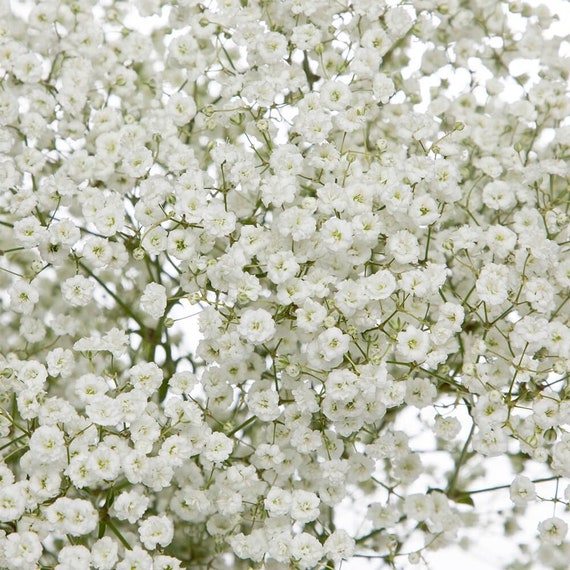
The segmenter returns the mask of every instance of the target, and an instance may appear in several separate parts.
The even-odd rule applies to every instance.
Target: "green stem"
[[[252,416],[246,420],[241,424],[232,430],[227,434],[228,437],[232,437],[234,435],[239,431],[243,429],[254,422],[257,418],[257,416]]]
[[[114,524],[111,520],[107,520],[106,523],[107,525],[116,536],[123,546],[128,550],[132,550],[132,548],[128,542]]]
[[[446,494],[448,497],[452,496],[458,479],[459,472],[465,460],[467,454],[467,450],[475,430],[475,423],[473,423],[470,431],[462,449],[460,456],[457,463],[453,474],[449,482]]]
[[[128,316],[134,319],[141,328],[141,330],[145,328],[138,317],[134,313],[129,306],[125,303],[97,276],[86,266],[83,262],[79,261],[78,264],[87,274],[95,279],[99,285],[101,285],[103,288],[115,301],[125,312]]]

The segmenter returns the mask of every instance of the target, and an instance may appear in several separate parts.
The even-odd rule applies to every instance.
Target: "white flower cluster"
[[[501,0],[186,0],[182,1],[2,0],[0,4],[0,265],[2,342],[0,349],[0,567],[9,570],[173,570],[187,568],[330,569],[355,556],[376,557],[392,569],[408,556],[410,564],[429,559],[429,551],[453,544],[481,522],[478,502],[483,491],[509,494],[515,516],[538,499],[570,504],[570,493],[545,497],[527,464],[541,481],[570,478],[570,200],[569,47],[547,5]],[[537,559],[551,568],[566,568],[570,549],[564,512],[534,523],[535,535],[518,540],[517,568],[529,568]],[[355,499],[370,505],[353,527],[337,513]],[[489,458],[510,458],[513,469],[488,471]],[[187,323],[199,311],[199,334]],[[481,490],[489,475],[502,479]]]

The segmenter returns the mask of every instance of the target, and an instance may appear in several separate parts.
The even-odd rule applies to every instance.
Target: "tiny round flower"
[[[249,342],[258,345],[270,340],[275,335],[275,324],[271,315],[268,311],[262,309],[250,310],[245,311],[240,318],[240,322],[237,328],[240,335]]]
[[[268,277],[273,283],[278,285],[285,282],[296,275],[300,268],[292,252],[286,251],[281,251],[270,255],[267,264]]]
[[[272,487],[264,500],[264,505],[270,516],[282,516],[289,513],[291,506],[291,494],[289,491],[276,487]]]
[[[146,549],[153,550],[159,545],[165,548],[172,541],[174,534],[174,527],[172,521],[167,516],[163,515],[164,516],[151,516],[139,524],[139,534],[141,541]]]
[[[181,562],[171,556],[159,555],[153,558],[153,570],[182,570]],[[222,522],[222,525],[225,521],[225,518]],[[212,520],[211,517],[208,522]]]
[[[300,567],[304,569],[314,568],[323,555],[323,547],[316,538],[309,534],[303,532],[303,533],[296,535],[291,542],[290,549],[292,560]]]
[[[61,288],[63,299],[72,306],[77,307],[86,305],[93,300],[93,293],[95,286],[93,282],[81,275],[78,275],[67,279],[63,282]]]
[[[163,370],[154,362],[143,362],[130,368],[128,371],[129,378],[131,383],[137,390],[141,390],[145,395],[150,396],[156,392],[163,382],[164,376]]]
[[[319,508],[320,500],[318,496],[315,493],[303,490],[296,490],[292,492],[291,501],[291,517],[298,522],[306,523],[314,520],[319,516],[320,512]]]
[[[247,402],[250,412],[258,417],[261,421],[272,421],[278,418],[281,413],[279,406],[279,395],[274,390],[268,389],[256,390],[248,394]]]
[[[428,331],[422,331],[413,326],[408,326],[405,331],[398,332],[397,341],[397,350],[401,356],[408,360],[415,362],[423,362],[425,359],[430,346],[429,335]]]
[[[8,522],[18,520],[24,513],[26,506],[26,494],[24,489],[21,484],[14,483],[0,488],[0,522]]]
[[[352,557],[355,549],[355,541],[344,529],[337,529],[328,537],[323,546],[326,553],[329,556],[338,564],[343,559],[348,559]]]
[[[317,342],[325,360],[330,362],[340,357],[346,353],[348,349],[350,341],[349,335],[345,334],[337,327],[331,327],[319,335]]]
[[[34,568],[42,555],[43,549],[39,538],[35,532],[23,531],[25,532],[15,532],[8,535],[5,539],[2,550],[3,557],[10,562],[10,570]]]
[[[388,251],[399,264],[417,263],[420,253],[419,244],[417,238],[407,230],[401,230],[396,232],[388,238],[386,245]]]
[[[172,375],[168,382],[170,391],[174,394],[184,394],[189,396],[197,383],[197,379],[195,374],[189,371],[181,371]]]
[[[67,545],[62,548],[58,555],[58,560],[59,564],[56,567],[57,570],[90,570],[91,555],[90,551],[84,546],[80,545]]]
[[[568,526],[565,521],[557,517],[551,517],[541,522],[538,526],[539,536],[541,541],[548,544],[561,545],[568,531]]]
[[[535,484],[525,476],[517,475],[511,484],[510,489],[510,498],[516,506],[524,506],[528,503],[536,498]]]
[[[10,307],[13,311],[27,315],[31,313],[35,305],[39,300],[39,294],[36,288],[32,284],[22,280],[17,280],[12,286],[9,292],[10,296]]]
[[[508,299],[509,285],[509,272],[507,267],[492,263],[486,265],[481,271],[476,283],[476,290],[481,300],[491,305],[499,305]]]
[[[112,570],[118,559],[118,544],[110,537],[106,536],[96,541],[91,548],[92,565],[98,570]]]
[[[158,319],[163,316],[167,305],[166,289],[163,285],[156,283],[148,283],[145,288],[142,296],[140,300],[140,305],[142,310],[153,318]]]
[[[48,239],[49,235],[47,231],[34,216],[29,216],[15,222],[13,228],[14,237],[17,243],[26,248],[31,248],[39,245]]]
[[[196,104],[193,98],[181,93],[175,93],[170,97],[166,108],[170,118],[176,126],[181,127],[187,124],[195,117],[197,109]]]
[[[140,491],[133,489],[134,490],[124,491],[118,495],[113,503],[111,510],[111,513],[120,520],[126,520],[132,524],[136,523],[144,514],[150,503],[150,499]]]
[[[94,237],[89,237],[83,248],[83,255],[88,265],[92,268],[104,268],[111,262],[113,255],[113,250],[110,242],[106,238],[92,236]]]
[[[454,439],[458,435],[461,430],[461,424],[459,420],[454,417],[437,415],[435,419],[434,431],[437,436],[445,440],[450,441]]]
[[[72,499],[65,497],[61,497],[46,508],[46,518],[56,532],[76,536],[87,535],[96,528],[99,521],[98,513],[89,501],[81,499]]]
[[[486,185],[483,190],[483,203],[489,208],[493,210],[507,210],[513,207],[516,203],[516,198],[515,189],[507,182],[495,180]]]
[[[217,463],[225,461],[231,454],[233,449],[233,444],[232,440],[220,432],[213,432],[207,439],[203,450],[200,455],[206,459],[205,460]]]

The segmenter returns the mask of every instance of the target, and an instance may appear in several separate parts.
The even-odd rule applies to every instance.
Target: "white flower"
[[[415,327],[410,325],[405,330],[398,333],[397,340],[397,350],[403,358],[410,361],[421,362],[425,360],[430,345],[429,332],[420,330]]]
[[[110,537],[106,536],[96,541],[91,548],[92,563],[97,570],[112,570],[118,559],[118,544]]]
[[[548,544],[561,545],[568,531],[568,526],[565,521],[557,517],[551,517],[539,523],[538,528],[541,541]]]
[[[325,384],[327,396],[339,400],[348,401],[353,399],[358,394],[357,377],[356,375],[348,370],[342,370],[338,369],[332,371],[328,376]]]
[[[499,427],[492,427],[485,424],[474,437],[472,442],[473,448],[475,451],[483,455],[492,457],[501,455],[507,451],[508,446],[507,438],[503,430]]]
[[[255,48],[261,62],[266,63],[275,63],[281,60],[286,55],[287,49],[287,38],[278,32],[267,32],[256,36]]]
[[[96,477],[101,480],[108,481],[114,481],[119,475],[121,466],[120,455],[114,450],[104,445],[99,445],[97,448],[90,452],[87,464],[87,468],[92,476]]]
[[[337,529],[328,537],[323,546],[325,553],[338,563],[343,559],[347,560],[351,558],[355,549],[355,541],[344,529]]]
[[[434,504],[431,496],[425,494],[415,493],[413,494],[409,494],[405,499],[403,509],[404,513],[409,517],[417,521],[424,521],[433,516],[434,512]]]
[[[58,570],[90,570],[91,555],[90,551],[85,546],[79,545],[67,545],[62,548],[58,555],[58,560],[59,564],[55,567]]]
[[[136,523],[144,514],[150,503],[150,499],[140,491],[137,490],[125,491],[119,494],[115,499],[112,506],[111,513],[120,520],[127,520],[132,524]]]
[[[74,363],[73,354],[71,350],[57,347],[50,351],[46,357],[47,369],[50,376],[55,377],[60,375],[64,378],[70,377]]]
[[[504,258],[515,249],[517,239],[517,235],[507,227],[499,225],[493,225],[487,229],[484,235],[485,242],[491,251],[499,258]]]
[[[483,188],[483,203],[489,208],[495,210],[507,210],[513,207],[516,203],[516,197],[514,189],[511,184],[506,182],[496,180],[489,183]]]
[[[524,299],[529,302],[533,309],[541,313],[545,313],[552,309],[554,297],[554,290],[550,283],[545,279],[540,277],[532,278],[525,284],[524,291]]]
[[[150,570],[153,566],[152,558],[141,546],[135,546],[130,550],[125,551],[123,560],[116,565],[115,570],[132,570],[133,568],[138,569]]]
[[[345,251],[351,246],[353,239],[352,225],[350,222],[333,217],[326,221],[321,228],[319,234],[321,239],[327,250],[334,252]]]
[[[379,270],[379,271],[366,278],[365,279],[366,294],[370,299],[379,300],[387,299],[393,293],[396,288],[396,281],[392,273],[388,270]]]
[[[327,109],[339,111],[345,109],[349,104],[351,100],[351,92],[349,86],[342,82],[330,80],[322,84],[320,90],[320,101],[323,107]]]
[[[169,99],[167,107],[167,110],[174,124],[179,127],[186,125],[195,117],[197,109],[196,104],[193,98],[187,96],[182,93],[174,93]]]
[[[154,550],[158,544],[163,547],[165,547],[172,541],[174,534],[174,527],[172,521],[167,516],[163,515],[164,516],[151,516],[139,524],[138,530],[141,541],[145,547],[150,550]]]
[[[133,386],[148,396],[152,395],[161,385],[164,377],[164,374],[161,368],[154,362],[149,362],[147,363],[140,363],[130,368],[128,372],[130,380]]]
[[[3,545],[3,557],[10,562],[10,570],[24,568],[35,568],[42,554],[43,550],[40,540],[36,533],[27,531],[15,532],[8,534]]]
[[[305,332],[315,332],[319,329],[327,314],[327,310],[319,303],[309,298],[304,301],[303,306],[295,311],[296,317],[296,325]]]
[[[248,394],[247,402],[250,412],[258,417],[261,421],[272,421],[278,418],[281,413],[279,406],[279,398],[278,393],[270,389],[266,389],[262,390],[256,390]]]
[[[509,290],[509,273],[507,267],[491,263],[486,265],[481,271],[476,283],[476,290],[481,300],[492,305],[500,305],[507,299]]]
[[[95,286],[92,281],[80,275],[77,275],[66,280],[62,284],[61,289],[64,300],[72,306],[84,306],[93,300],[93,294]]]
[[[31,248],[39,245],[48,239],[48,233],[35,216],[29,216],[14,223],[13,234],[18,244],[26,248]]]
[[[437,390],[433,383],[429,379],[425,378],[415,377],[416,378],[411,378],[406,381],[406,393],[405,400],[407,404],[412,405],[419,408],[423,408],[432,404],[435,400],[437,396]]]
[[[89,501],[81,499],[71,499],[66,497],[62,497],[57,499],[54,503],[48,506],[45,511],[48,522],[52,525],[53,530],[59,533],[69,534],[73,536],[87,535],[95,529],[99,521],[97,512]]]
[[[95,398],[90,399],[86,406],[86,413],[89,419],[95,424],[103,426],[112,426],[117,425],[121,420],[122,416],[119,402],[115,399],[104,395],[100,395]]]
[[[291,506],[291,494],[289,491],[276,487],[272,487],[264,500],[264,505],[270,516],[282,516],[289,513]]]
[[[423,195],[418,197],[414,198],[408,210],[408,214],[417,226],[424,227],[428,226],[434,223],[440,216],[438,209],[438,205],[435,199],[428,195]]]
[[[115,205],[111,204],[104,207],[97,211],[94,217],[94,222],[98,232],[107,237],[115,235],[124,225],[122,210]]]
[[[29,360],[22,363],[17,373],[18,380],[24,384],[28,388],[38,392],[44,388],[44,384],[47,378],[47,370],[42,364],[34,360]]]
[[[510,489],[510,498],[516,506],[524,506],[535,499],[536,497],[535,485],[531,480],[526,477],[521,475],[517,475],[511,484]]]
[[[313,48],[321,41],[322,31],[312,23],[308,23],[294,27],[291,38],[292,43],[299,49],[304,50]]]
[[[166,248],[168,253],[179,260],[187,260],[196,255],[196,251],[198,247],[195,236],[190,230],[180,229],[171,230],[168,235]],[[158,246],[158,237],[162,239],[163,231],[161,227],[162,232],[149,233],[147,237],[147,243],[151,243],[157,242],[151,249],[145,248],[150,253],[157,253],[165,249],[162,245]]]
[[[104,238],[96,237],[90,237],[85,243],[83,249],[83,255],[90,268],[104,268],[111,262],[113,255],[113,250],[109,241]]]
[[[306,523],[314,520],[318,517],[320,512],[319,507],[320,501],[317,495],[313,492],[301,490],[293,490],[291,497],[291,516],[295,521]]]
[[[153,159],[152,152],[147,148],[143,146],[136,146],[133,148],[126,148],[123,156],[122,167],[127,175],[134,178],[139,178],[145,175],[153,164]]]
[[[232,440],[220,432],[212,432],[207,439],[203,450],[200,455],[206,459],[206,460],[218,463],[226,460],[230,455],[233,449],[233,444]]]
[[[24,513],[26,506],[26,497],[25,488],[20,484],[15,483],[0,487],[0,522],[8,522],[18,520]]]
[[[323,548],[317,539],[308,533],[303,532],[303,533],[296,535],[291,542],[290,549],[291,555],[291,559],[302,568],[314,568],[323,555]]]
[[[30,450],[36,457],[37,460],[42,463],[56,463],[65,460],[66,456],[64,433],[58,427],[45,425],[37,428],[32,435],[29,442]]]
[[[140,300],[141,309],[153,318],[157,319],[163,316],[166,308],[167,302],[166,288],[162,285],[157,283],[150,283],[145,286],[145,288]]]
[[[181,562],[171,556],[159,555],[153,558],[153,570],[182,570]],[[211,528],[208,528],[208,532],[210,532]]]
[[[437,436],[442,438],[447,441],[452,441],[459,433],[461,429],[461,423],[457,418],[453,417],[447,417],[438,415],[435,420],[434,430]]]
[[[142,248],[150,255],[157,255],[168,248],[168,235],[165,229],[160,226],[158,226],[146,231],[141,243]]]
[[[181,371],[172,375],[168,382],[170,391],[175,394],[181,394],[190,395],[190,394],[196,385],[197,381],[196,375],[189,371]]]
[[[270,255],[267,264],[267,270],[269,279],[275,284],[279,284],[283,283],[296,275],[300,267],[292,253],[288,251],[281,251]]]
[[[135,445],[135,449],[148,453],[152,450],[153,445],[158,439],[160,435],[160,427],[157,421],[151,416],[147,414],[143,414],[133,421],[130,427],[130,438]]]
[[[232,233],[236,226],[236,217],[234,213],[226,209],[223,204],[216,201],[212,201],[208,205],[207,209],[203,212],[203,217],[206,230],[209,234],[215,237],[221,237],[226,236]]]
[[[417,238],[407,230],[401,230],[389,236],[386,244],[388,252],[393,256],[398,263],[406,264],[409,263],[416,263],[418,260],[420,252],[419,245]]]
[[[348,349],[350,339],[349,335],[342,333],[342,331],[336,327],[331,327],[319,335],[317,339],[318,345],[322,353],[323,357],[326,361],[333,361],[345,354]]]
[[[23,280],[19,280],[14,283],[10,289],[10,308],[16,312],[26,314],[30,314],[33,310],[34,306],[39,300],[39,294],[35,286]]]
[[[271,339],[274,335],[276,330],[274,321],[270,313],[263,309],[258,309],[254,310],[250,309],[243,312],[237,329],[241,337],[254,344],[261,344]]]

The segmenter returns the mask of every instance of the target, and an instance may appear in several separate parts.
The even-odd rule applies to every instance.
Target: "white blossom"
[[[468,555],[481,546],[477,530],[482,520],[508,536],[516,526],[520,551],[510,565],[566,568],[568,559],[565,478],[570,477],[570,408],[567,381],[570,359],[570,241],[568,193],[570,139],[567,40],[562,24],[570,18],[561,2],[390,0],[195,1],[139,0],[118,8],[108,2],[44,2],[27,6],[5,1],[0,8],[0,256],[2,349],[0,359],[0,568],[18,570],[48,565],[55,570],[178,570],[191,560],[198,567],[324,568],[369,555],[437,567],[435,550],[452,555],[456,544],[466,545]],[[556,507],[547,520],[533,522],[535,501]],[[514,510],[498,509],[509,496]]]
[[[152,318],[157,319],[164,315],[167,303],[166,289],[163,285],[156,283],[148,283],[146,286],[140,300],[141,307],[143,311],[151,316]]]

